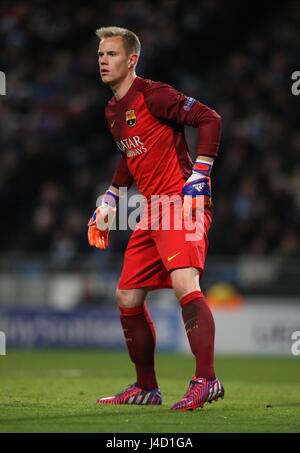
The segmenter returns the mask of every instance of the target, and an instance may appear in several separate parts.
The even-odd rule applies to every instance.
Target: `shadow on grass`
[[[139,417],[142,421],[141,417],[141,413],[139,409],[132,411],[133,410],[127,411],[119,412],[105,411],[101,412],[95,411],[87,412],[83,414],[79,414],[65,415],[57,414],[49,415],[40,413],[35,416],[26,416],[15,418],[6,418],[5,420],[1,420],[1,424],[17,422],[22,422],[39,421],[39,422],[55,420],[58,422],[65,420],[79,419],[81,420],[88,417],[101,418],[126,416],[131,417]],[[143,412],[144,417],[145,416],[153,415],[158,416],[157,410],[153,408],[148,408],[147,412]],[[169,414],[169,408],[167,407],[164,408],[160,407],[160,414],[161,416],[163,411],[164,415]]]
[[[275,408],[278,407],[290,408],[291,407],[299,407],[300,409],[300,402],[292,402],[286,403],[282,402],[284,403],[271,403],[266,405],[265,407],[269,409]]]

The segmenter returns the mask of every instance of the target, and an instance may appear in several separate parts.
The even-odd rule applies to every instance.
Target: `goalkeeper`
[[[103,250],[108,246],[109,228],[112,223],[121,194],[120,187],[129,187],[135,182],[140,192],[149,202],[152,195],[169,196],[176,195],[183,200],[183,218],[194,216],[200,206],[203,222],[202,234],[195,240],[187,240],[187,228],[176,229],[172,224],[167,230],[162,228],[142,228],[137,225],[129,240],[125,253],[123,267],[116,294],[122,326],[130,357],[136,368],[136,381],[126,389],[113,396],[100,398],[97,402],[101,404],[162,404],[162,397],[155,370],[155,330],[146,305],[147,292],[163,288],[173,288],[182,310],[182,315],[191,350],[195,357],[195,372],[182,399],[171,406],[174,411],[195,409],[224,396],[224,388],[214,371],[214,343],[215,329],[214,320],[199,284],[203,271],[208,247],[208,232],[211,226],[213,209],[210,177],[214,159],[217,155],[220,140],[221,118],[216,112],[197,100],[181,93],[169,85],[136,76],[135,70],[140,54],[140,41],[134,33],[126,29],[117,27],[104,27],[95,31],[100,40],[98,54],[101,81],[112,88],[113,96],[106,106],[105,114],[110,131],[121,154],[110,187],[89,222],[88,235],[89,244]],[[198,129],[197,157],[193,164],[184,136],[184,125],[192,126]],[[164,216],[159,214],[158,221],[160,226]],[[175,206],[169,205],[170,212],[174,214]]]

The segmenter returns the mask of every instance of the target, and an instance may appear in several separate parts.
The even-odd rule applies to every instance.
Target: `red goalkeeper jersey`
[[[121,155],[120,159],[113,177],[112,184],[116,187],[129,187],[135,182],[141,194],[148,199],[153,195],[169,195],[181,193],[182,186],[191,173],[193,164],[184,135],[184,124],[198,128],[199,134],[197,151],[198,155],[216,156],[219,147],[221,118],[216,112],[200,102],[179,92],[169,85],[142,78],[137,76],[125,96],[119,101],[114,97],[109,101],[105,110],[105,115],[111,132]]]

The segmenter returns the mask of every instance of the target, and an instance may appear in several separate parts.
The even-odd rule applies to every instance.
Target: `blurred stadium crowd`
[[[142,39],[142,55],[138,68],[138,75],[171,84],[188,95],[194,96],[218,111],[223,116],[223,133],[219,156],[213,168],[213,184],[215,207],[215,219],[210,235],[210,254],[238,254],[300,256],[300,106],[299,99],[291,94],[291,73],[299,69],[300,9],[298,0],[270,4],[266,15],[256,16],[256,9],[248,11],[243,2],[210,0],[186,3],[178,0],[151,1],[145,0],[128,1],[75,2],[24,1],[2,2],[0,9],[0,30],[1,44],[0,69],[5,72],[7,80],[7,95],[0,98],[0,202],[2,211],[0,243],[2,251],[46,252],[58,257],[72,257],[78,253],[96,253],[87,246],[86,224],[94,208],[96,196],[106,190],[119,156],[104,120],[104,107],[112,92],[99,81],[97,55],[98,39],[93,32],[100,26],[117,25],[133,29]],[[129,233],[114,234],[109,253],[124,250]],[[187,138],[192,147],[195,139],[192,131],[187,129]]]

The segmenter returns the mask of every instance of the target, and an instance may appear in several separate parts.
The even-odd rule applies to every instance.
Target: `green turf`
[[[216,369],[225,386],[225,399],[193,412],[171,412],[168,407],[180,398],[185,391],[190,377],[193,372],[194,362],[191,357],[159,353],[157,360],[157,370],[160,384],[164,397],[163,406],[99,406],[94,403],[97,397],[110,395],[120,390],[133,381],[133,368],[125,353],[111,353],[92,351],[51,351],[35,352],[8,351],[7,356],[0,356],[0,432],[7,432],[153,432],[169,433],[210,432],[300,432],[300,358],[216,358]]]

